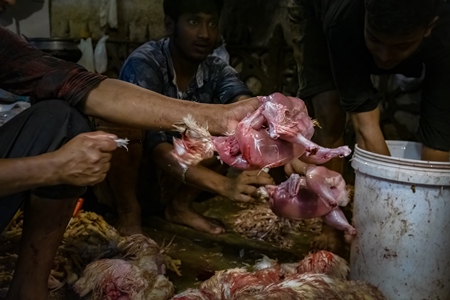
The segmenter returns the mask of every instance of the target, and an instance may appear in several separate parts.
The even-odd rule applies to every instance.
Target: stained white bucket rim
[[[395,164],[409,167],[413,167],[429,169],[436,170],[450,170],[450,162],[425,161],[421,160],[409,159],[383,155],[371,152],[363,149],[358,146],[358,144],[355,144],[354,154],[352,159],[355,159],[357,153],[359,157],[369,159],[388,164]],[[406,142],[404,141],[399,141],[391,140],[385,142],[388,144],[401,144]],[[410,142],[408,143],[421,144],[414,142]]]

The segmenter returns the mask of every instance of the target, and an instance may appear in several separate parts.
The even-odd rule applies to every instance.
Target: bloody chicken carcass
[[[319,251],[306,256],[300,263],[278,264],[274,261],[265,262],[266,268],[258,269],[253,272],[243,268],[239,268],[219,271],[211,278],[200,284],[199,289],[189,289],[173,297],[172,300],[268,300],[290,299],[315,300],[319,299],[338,300],[348,299],[371,300],[386,300],[378,289],[367,283],[347,280],[349,267],[345,260],[328,251]]]
[[[110,259],[103,259],[97,260],[87,265],[81,277],[73,286],[74,291],[81,297],[91,294],[91,299],[106,300],[162,300],[169,299],[173,294],[174,289],[173,285],[164,275],[165,272],[164,261],[160,247],[152,239],[140,234],[125,237],[118,245],[119,257]]]
[[[346,146],[333,149],[324,148],[314,143],[310,140],[314,133],[314,125],[308,114],[306,106],[300,98],[287,97],[279,93],[275,93],[271,95],[258,97],[261,104],[257,110],[243,119],[238,125],[234,133],[221,137],[212,137],[206,128],[200,126],[190,117],[184,118],[184,123],[175,125],[176,130],[182,133],[182,139],[174,139],[174,155],[183,166],[194,165],[205,159],[213,156],[214,151],[218,152],[220,159],[228,165],[241,170],[254,170],[281,166],[296,158],[308,163],[321,164],[335,157],[344,157],[350,154],[351,150]]]

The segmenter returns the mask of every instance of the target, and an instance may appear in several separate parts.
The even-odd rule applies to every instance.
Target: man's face
[[[0,0],[0,13],[3,13],[6,9],[8,6],[12,6],[15,5],[16,0]]]
[[[373,30],[367,22],[366,19],[364,34],[366,45],[373,57],[377,65],[382,69],[391,69],[395,67],[403,61],[415,53],[423,41],[431,32],[432,26],[418,29],[410,33],[403,35],[392,35],[380,33]]]
[[[204,13],[199,13],[195,14],[184,14],[179,17],[178,21],[174,24],[173,33],[171,38],[173,41],[177,49],[179,54],[185,58],[199,63],[205,59],[214,49],[217,45],[219,34],[219,27],[218,25],[219,19],[218,15],[212,15]]]

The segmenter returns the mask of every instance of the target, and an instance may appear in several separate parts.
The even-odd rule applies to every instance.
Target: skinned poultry
[[[243,119],[238,125],[234,133],[221,137],[212,137],[206,128],[200,126],[190,117],[184,118],[184,123],[175,125],[176,130],[182,133],[182,139],[174,139],[174,155],[183,166],[194,165],[207,158],[211,158],[216,150],[221,160],[230,166],[243,170],[254,170],[281,166],[295,158],[299,158],[304,162],[318,164],[326,162],[335,157],[344,157],[350,154],[351,150],[346,146],[333,149],[324,148],[310,141],[314,133],[314,122],[309,118],[306,106],[300,98],[287,97],[279,93],[275,93],[268,96],[259,96],[260,107],[254,112]]]
[[[349,224],[339,206],[346,206],[349,200],[349,194],[344,180],[340,174],[321,166],[309,165],[306,169],[306,174],[303,176],[294,173],[288,179],[277,186],[267,186],[265,187],[269,195],[269,203],[272,210],[278,216],[293,220],[307,219],[318,217],[322,217],[323,221],[332,227],[344,231],[347,240],[351,241],[356,234],[356,229]]]

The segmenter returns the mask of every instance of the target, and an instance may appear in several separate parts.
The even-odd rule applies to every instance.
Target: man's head
[[[16,0],[0,0],[0,13],[4,12],[8,6],[12,6],[15,5]]]
[[[171,41],[177,54],[181,55],[186,59],[196,62],[202,62],[213,50],[217,46],[220,34],[219,29],[219,19],[223,4],[223,0],[164,0],[165,26],[166,30],[171,37]]]
[[[365,0],[366,13],[365,22],[365,42],[375,61],[380,68],[387,69],[393,68],[416,52],[424,39],[430,35],[437,19],[437,14],[438,6],[443,0]]]

